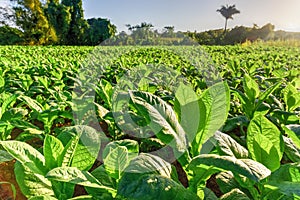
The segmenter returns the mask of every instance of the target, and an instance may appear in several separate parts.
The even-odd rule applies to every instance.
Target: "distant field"
[[[232,195],[231,191],[237,192],[241,197],[275,199],[280,196],[291,197],[300,196],[298,189],[299,181],[300,141],[300,47],[272,46],[258,43],[255,45],[191,47],[187,46],[169,47],[103,47],[41,46],[0,46],[0,164],[13,159],[17,160],[15,175],[19,186],[14,181],[3,178],[0,170],[0,191],[2,182],[12,182],[28,198],[36,196],[50,196],[54,199],[59,199],[59,195],[72,199],[75,184],[87,187],[86,191],[77,192],[75,196],[88,195],[90,199],[141,198],[140,194],[148,192],[152,199],[170,195],[175,199],[186,197],[190,199],[204,198],[210,189],[214,192],[212,196]],[[129,191],[139,185],[143,191]],[[184,79],[187,85],[173,83]],[[101,163],[96,161],[100,150]],[[143,167],[139,165],[144,162],[149,163]],[[218,189],[214,188],[211,184],[218,184]],[[286,184],[292,184],[296,186],[288,188]],[[96,116],[89,115],[93,109]],[[130,174],[137,171],[145,174]],[[151,181],[156,180],[157,184],[151,185]],[[158,170],[155,166],[166,167]],[[165,188],[169,188],[173,193],[169,193]],[[211,143],[206,143],[212,136]],[[124,100],[130,105],[125,106]],[[171,165],[178,170],[172,170]],[[145,127],[138,130],[138,126]]]

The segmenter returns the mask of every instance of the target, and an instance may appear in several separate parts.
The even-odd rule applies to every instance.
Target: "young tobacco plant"
[[[263,103],[269,96],[272,93],[281,85],[281,82],[279,82],[270,87],[263,92],[260,91],[259,86],[252,77],[251,77],[247,74],[245,74],[243,80],[243,92],[237,89],[231,88],[231,89],[236,96],[237,96],[240,101],[242,105],[242,109],[246,117],[250,120],[253,118],[255,113],[259,113],[264,114],[268,113],[269,109],[270,109],[269,106],[264,105]]]
[[[237,159],[244,162],[247,160],[248,167],[244,169],[252,169],[252,174],[258,176],[259,178],[255,180],[251,176],[243,174],[243,172],[237,170],[223,171],[216,176],[216,180],[223,194],[224,194],[221,199],[233,198],[254,199],[289,199],[298,198],[299,192],[296,185],[297,185],[299,180],[298,178],[297,172],[300,168],[298,163],[287,164],[278,166],[278,161],[271,160],[277,165],[274,170],[273,165],[269,165],[268,159],[276,159],[278,153],[275,151],[268,151],[268,149],[276,149],[276,142],[267,148],[265,152],[261,150],[261,147],[266,146],[266,144],[270,145],[267,140],[273,138],[277,135],[275,134],[271,137],[265,137],[264,140],[257,141],[257,149],[249,148],[249,151],[238,143],[228,135],[220,132],[217,132],[214,136],[215,143],[219,155],[224,158]],[[258,152],[262,152],[262,160],[257,159]],[[268,157],[264,157],[264,155],[269,152],[270,153]],[[266,124],[261,126],[266,130]],[[271,122],[268,122],[269,126],[271,126]],[[257,135],[261,135],[263,133],[257,133]],[[269,134],[273,131],[270,129]],[[266,163],[263,165],[259,162]],[[249,143],[253,143],[251,139]],[[295,146],[299,146],[298,142]],[[268,168],[264,166],[268,164]],[[253,157],[253,150],[255,154]],[[291,187],[288,188],[289,183]]]
[[[100,147],[100,134],[90,127],[81,126],[72,127],[66,128],[57,138],[50,135],[46,135],[43,148],[43,154],[26,143],[18,141],[0,141],[0,145],[17,161],[15,165],[15,176],[22,192],[27,198],[36,198],[36,196],[43,196],[43,195],[55,197],[58,199],[67,199],[72,198],[74,191],[74,184],[57,182],[58,181],[53,181],[47,178],[47,173],[51,170],[58,167],[74,167],[79,170],[87,170],[91,168],[98,154]]]

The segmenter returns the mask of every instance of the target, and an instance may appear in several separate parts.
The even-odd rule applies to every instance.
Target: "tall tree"
[[[232,15],[233,16],[235,14],[239,14],[240,12],[240,11],[236,9],[235,5],[230,5],[232,6],[225,5],[227,6],[222,5],[220,10],[219,8],[217,11],[218,12],[220,12],[225,19],[225,27],[224,31],[225,33],[227,29],[227,25],[228,19],[233,19]]]
[[[22,30],[27,43],[32,44],[44,44],[51,43],[57,41],[56,33],[54,29],[48,21],[47,17],[46,17],[42,3],[38,0],[11,0],[17,4],[13,7],[15,14],[15,22],[18,27]]]
[[[55,30],[58,40],[60,44],[66,44],[68,39],[67,35],[69,31],[69,27],[71,20],[70,8],[62,4],[61,5],[59,0],[48,0],[46,5],[45,7],[45,11],[50,24],[52,25]]]
[[[116,27],[106,19],[97,19],[85,20],[83,11],[82,2],[84,0],[11,0],[13,5],[10,13],[8,8],[0,8],[0,26],[6,26],[0,30],[7,35],[1,37],[9,40],[13,34],[14,38],[22,37],[22,43],[33,44],[54,44],[81,45],[96,44],[101,42],[116,33]],[[10,29],[10,27],[15,27],[19,30]],[[17,42],[17,39],[12,40]]]
[[[165,31],[162,35],[163,36],[170,37],[174,37],[175,35],[174,30],[175,32],[175,27],[173,26],[166,26],[164,27]]]
[[[70,21],[67,34],[68,38],[67,44],[74,45],[79,45],[84,43],[83,39],[84,41],[85,32],[88,27],[89,26],[87,22],[84,18],[84,13],[82,4],[82,0],[62,0],[61,4],[69,8],[70,16]]]
[[[116,31],[116,26],[112,24],[111,23],[108,19],[96,18],[92,18],[87,20],[89,27],[87,31],[86,32],[86,41],[88,45],[97,45],[114,35],[115,35]]]

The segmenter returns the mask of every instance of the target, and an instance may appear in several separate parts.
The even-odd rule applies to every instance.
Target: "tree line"
[[[107,19],[98,18],[84,19],[84,14],[82,4],[82,0],[48,0],[44,1],[36,0],[10,0],[12,6],[3,8],[0,9],[0,14],[1,18],[0,23],[0,43],[5,44],[20,44],[43,45],[53,44],[62,45],[96,45],[117,33],[116,26],[114,25]]]
[[[277,31],[274,31],[275,27],[273,24],[269,23],[260,27],[254,23],[253,27],[237,26],[224,32],[224,29],[208,30],[209,31],[199,32],[187,32],[186,34],[190,37],[195,40],[200,44],[205,45],[230,45],[243,43],[247,41],[253,42],[259,40],[264,41],[281,39],[279,36]]]
[[[108,19],[97,18],[85,19],[82,4],[82,0],[9,0],[13,5],[5,8],[0,8],[0,45],[23,44],[28,45],[97,45],[101,43],[108,45],[188,45],[198,43],[202,45],[225,45],[242,43],[246,41],[286,39],[296,39],[300,38],[300,34],[292,34],[282,31],[274,31],[275,27],[269,23],[259,28],[255,23],[253,27],[237,26],[231,29],[227,28],[228,19],[233,19],[233,15],[241,13],[234,5],[224,6],[217,10],[225,19],[225,29],[212,30],[201,32],[188,32],[175,31],[175,26],[165,26],[163,30],[159,31],[150,23],[145,22],[135,25],[126,24],[128,32],[123,31],[116,35],[117,29]]]
[[[126,25],[128,29],[128,33],[124,31],[106,41],[106,42],[102,44],[113,45],[179,45],[192,45],[196,44],[205,45],[230,45],[243,43],[247,41],[251,41],[262,40],[262,41],[282,39],[282,33],[278,31],[274,31],[275,27],[274,25],[269,23],[261,27],[255,24],[251,27],[237,26],[231,29],[220,29],[212,30],[201,32],[194,32],[186,31],[188,32],[175,31],[175,26],[165,26],[162,31],[158,31],[151,23],[144,22],[137,25]]]

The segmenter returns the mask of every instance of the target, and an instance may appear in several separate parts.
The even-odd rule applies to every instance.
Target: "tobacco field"
[[[274,47],[265,45],[254,45],[246,46],[229,46],[120,47],[28,46],[0,46],[0,199],[60,200],[95,199],[126,199],[131,200],[178,199],[182,200],[213,199],[229,200],[234,199],[300,199],[300,47]]]

